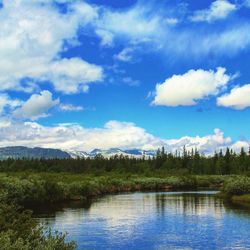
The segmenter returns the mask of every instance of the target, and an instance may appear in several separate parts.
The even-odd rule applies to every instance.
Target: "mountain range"
[[[24,158],[33,158],[37,159],[41,158],[50,159],[58,158],[56,159],[85,158],[93,158],[98,155],[101,155],[106,158],[109,158],[116,155],[122,155],[130,157],[140,158],[144,156],[144,157],[148,158],[153,156],[157,153],[152,150],[146,150],[148,151],[138,149],[134,149],[122,150],[118,148],[112,148],[107,150],[95,149],[89,152],[73,150],[64,150],[48,148],[44,148],[38,147],[32,148],[20,146],[14,146],[10,147],[0,147],[0,159],[15,158],[15,159]]]
[[[130,157],[134,157],[139,158],[145,156],[146,158],[154,156],[156,153],[155,151],[151,150],[146,150],[148,151],[137,149],[132,149],[124,150],[117,148],[112,148],[107,150],[95,149],[90,152],[80,151],[76,151],[70,150],[72,151],[66,151],[72,158],[85,157],[85,158],[88,157],[93,158],[98,155],[101,155],[106,158],[109,158],[116,155],[121,155]]]

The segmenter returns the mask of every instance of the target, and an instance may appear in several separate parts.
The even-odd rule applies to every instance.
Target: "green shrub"
[[[224,186],[223,187],[222,191],[227,194],[232,195],[250,194],[250,177],[249,177],[239,176],[241,177],[237,177],[231,178],[225,182]]]
[[[13,204],[9,204],[1,203],[0,206],[0,249],[7,250],[68,250],[72,250],[76,248],[76,244],[73,242],[66,243],[65,236],[66,235],[58,233],[53,234],[50,230],[46,233],[44,233],[44,229],[38,225],[35,221],[31,216],[31,211],[23,210],[19,207]]]
[[[64,192],[60,185],[56,182],[52,180],[47,179],[47,180],[41,178],[37,176],[30,176],[26,178],[22,178],[6,176],[1,178],[0,179],[0,190],[5,191],[5,198],[7,202],[14,202],[18,204],[30,203],[35,202],[39,203],[48,202],[55,202],[61,200],[63,200],[64,196]]]

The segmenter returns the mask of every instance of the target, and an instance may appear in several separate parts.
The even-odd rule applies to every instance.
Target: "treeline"
[[[158,150],[155,157],[148,158],[144,157],[140,158],[133,158],[121,155],[116,155],[110,158],[105,158],[101,155],[97,155],[95,158],[61,159],[9,159],[0,161],[0,172],[23,171],[48,172],[60,172],[83,173],[88,173],[101,174],[104,172],[110,172],[144,174],[150,174],[154,172],[163,172],[172,174],[177,173],[197,174],[198,175],[204,174],[213,175],[246,174],[250,173],[250,149],[248,153],[242,148],[240,153],[236,154],[234,151],[227,148],[225,152],[215,152],[213,156],[206,156],[198,152],[198,150],[187,151],[184,146],[182,153],[179,152],[173,153],[166,152],[164,148]]]

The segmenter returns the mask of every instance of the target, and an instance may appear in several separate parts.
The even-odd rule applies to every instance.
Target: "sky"
[[[0,0],[0,146],[13,146],[48,147],[75,150],[91,151],[96,148],[105,149],[113,148],[154,150],[163,145],[169,151],[179,150],[185,145],[188,149],[196,148],[207,154],[228,146],[237,151],[242,147],[248,148],[250,144],[250,72],[249,68],[250,54],[250,0],[217,0],[213,1],[185,0],[166,0],[162,1],[150,0],[78,0],[73,1],[59,0]]]

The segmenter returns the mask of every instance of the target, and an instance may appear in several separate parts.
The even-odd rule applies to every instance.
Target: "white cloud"
[[[209,9],[199,10],[194,12],[193,16],[190,17],[191,20],[195,22],[199,22],[203,21],[210,22],[220,19],[224,19],[225,18],[231,13],[237,9],[236,5],[233,4],[226,0],[216,0],[210,5]]]
[[[72,46],[77,43],[81,44],[85,41],[79,41],[77,35],[79,28],[86,28],[86,32],[92,32],[101,38],[101,46],[111,46],[117,42],[127,46],[143,46],[143,53],[148,50],[160,50],[170,57],[178,55],[182,57],[193,55],[199,57],[210,54],[218,55],[223,54],[230,55],[248,47],[250,43],[249,23],[244,19],[240,22],[233,22],[231,26],[226,26],[219,29],[209,29],[204,32],[204,27],[198,27],[194,30],[188,26],[178,29],[179,25],[174,25],[179,22],[178,12],[173,10],[155,11],[155,6],[149,3],[145,4],[139,3],[123,10],[115,10],[88,4],[82,1],[63,1],[67,6],[68,11],[62,14],[52,1],[39,0],[35,1],[17,0],[9,1],[5,0],[4,7],[0,9],[0,21],[2,25],[0,32],[0,90],[6,90],[10,89],[31,92],[36,87],[34,83],[50,80],[57,90],[67,93],[75,93],[87,88],[89,84],[101,80],[103,76],[102,67],[88,63],[78,58],[67,63],[74,64],[77,68],[82,64],[83,69],[79,81],[75,81],[76,77],[69,72],[64,74],[67,84],[63,83],[60,88],[58,82],[54,83],[55,79],[61,78],[61,74],[56,76],[54,72],[52,80],[47,77],[52,74],[51,69],[55,63],[60,64],[61,60],[60,53],[66,49],[66,43]],[[219,16],[223,16],[232,4],[227,1],[215,1],[211,6],[220,6],[211,8]],[[131,53],[117,55],[122,61],[131,61]],[[95,67],[95,73],[90,79],[84,76]],[[22,80],[27,78],[33,82],[33,86],[28,86]]]
[[[101,39],[101,45],[104,46],[112,46],[113,44],[114,35],[110,32],[106,30],[102,29],[98,29],[97,28],[96,33]]]
[[[104,128],[84,128],[78,125],[60,125],[53,127],[46,127],[34,122],[16,123],[4,121],[0,121],[0,135],[1,145],[16,145],[37,146],[84,150],[90,150],[97,148],[105,149],[114,147],[127,148],[133,148],[137,147],[144,148],[154,148],[161,144],[161,140],[149,134],[143,129],[134,125],[133,123],[111,121],[105,124]]]
[[[88,83],[97,81],[102,79],[102,69],[96,65],[90,64],[78,58],[72,58],[70,59],[61,59],[60,61],[54,62],[49,66],[49,69],[43,77],[43,79],[49,80],[53,82],[54,86],[57,91],[61,91],[65,93],[88,92]]]
[[[80,111],[84,110],[84,107],[80,106],[76,106],[71,104],[60,104],[59,108],[61,109],[59,110],[66,111]]]
[[[202,22],[197,24],[196,26],[188,25],[181,26],[183,21],[187,21],[188,10],[185,8],[182,14],[175,10],[167,9],[163,11],[155,11],[155,4],[144,4],[140,1],[135,5],[120,11],[105,9],[103,10],[96,21],[95,25],[98,29],[105,30],[112,34],[114,41],[122,42],[123,44],[132,46],[136,44],[138,49],[140,45],[143,49],[142,52],[153,51],[161,51],[163,55],[171,60],[181,57],[181,61],[185,59],[190,60],[190,57],[201,60],[203,58],[212,54],[215,58],[222,55],[231,56],[236,54],[240,51],[249,48],[250,42],[250,35],[249,31],[250,27],[248,20],[243,17],[240,22],[235,18],[231,20],[229,25],[219,26],[208,26]],[[217,18],[223,18],[234,10],[239,7],[225,0],[218,0],[213,2],[208,10],[201,10],[199,17],[196,12],[196,20],[201,19],[210,20],[211,22]],[[129,61],[131,57],[125,58],[125,61]],[[176,25],[178,23],[181,25]]]
[[[250,142],[248,141],[237,141],[233,143],[230,147],[231,148],[236,152],[240,152],[243,147],[245,150],[249,150]]]
[[[133,58],[134,49],[129,47],[127,48],[125,48],[116,55],[114,56],[115,58],[116,59],[120,61],[127,62],[131,61]]]
[[[164,20],[167,24],[174,25],[178,24],[179,20],[176,18],[167,18]]]
[[[97,23],[97,27],[99,27],[119,36],[133,37],[134,39],[138,38],[140,39],[143,37],[150,37],[160,31],[160,17],[156,16],[148,15],[148,8],[142,6],[138,4],[125,11],[117,11],[106,9],[104,9],[102,14],[99,19]]]
[[[62,124],[50,127],[41,125],[35,122],[16,123],[5,120],[0,120],[0,138],[2,146],[20,145],[29,146],[36,146],[57,148],[61,148],[71,150],[78,150],[89,151],[96,148],[105,149],[113,148],[130,149],[139,148],[137,149],[152,150],[156,150],[158,147],[165,146],[166,150],[174,152],[177,150],[182,150],[184,144],[188,150],[195,148],[206,154],[212,154],[215,150],[224,149],[233,145],[235,149],[240,149],[241,145],[245,146],[250,145],[248,141],[233,142],[230,137],[225,137],[222,131],[218,129],[214,129],[214,134],[203,136],[204,137],[198,136],[193,137],[187,136],[177,139],[162,139],[147,132],[146,130],[131,123],[115,121],[110,121],[106,123],[104,127],[98,128],[85,128],[79,125],[71,124]]]
[[[173,106],[187,106],[196,105],[198,100],[200,100],[209,96],[218,94],[219,90],[227,85],[231,78],[230,76],[225,73],[226,69],[219,67],[216,72],[212,70],[206,71],[201,69],[195,70],[190,70],[186,73],[182,75],[174,75],[170,78],[166,79],[164,83],[156,85],[156,89],[155,96],[154,100],[152,104],[156,105]]]
[[[60,59],[60,54],[65,48],[65,41],[69,44],[74,43],[77,39],[77,32],[79,27],[90,24],[92,20],[97,17],[97,10],[89,5],[85,3],[76,2],[69,5],[69,11],[63,14],[49,1],[45,1],[41,0],[35,1],[15,0],[11,1],[3,1],[4,7],[0,9],[0,21],[1,25],[0,36],[0,90],[11,90],[31,91],[31,87],[24,83],[23,79],[32,79],[33,84],[32,88],[34,88],[34,82],[47,81],[52,82],[57,90],[67,93],[74,93],[83,89],[82,86],[102,79],[102,68],[96,65],[90,64],[79,58],[65,59]],[[62,68],[67,70],[62,73]],[[62,80],[62,85],[57,82]]]
[[[200,136],[192,137],[186,136],[179,139],[169,140],[168,141],[169,146],[174,150],[181,150],[184,145],[188,151],[189,150],[196,148],[201,152],[208,154],[214,153],[215,150],[221,149],[225,149],[226,147],[230,147],[232,143],[232,139],[229,137],[225,137],[223,132],[219,129],[214,129],[214,134],[201,137]]]
[[[22,104],[22,101],[17,99],[12,99],[8,96],[10,95],[5,94],[1,93],[3,94],[0,94],[0,114],[2,114],[6,108],[10,109],[10,111],[11,111]]]
[[[59,104],[59,99],[53,100],[51,92],[47,91],[43,91],[39,94],[33,94],[27,101],[22,104],[22,106],[14,111],[14,117],[19,118],[27,119],[36,120],[42,117],[46,117],[47,115],[47,111],[51,108]]]
[[[247,84],[243,86],[238,86],[232,89],[231,92],[222,96],[217,98],[217,105],[231,108],[239,110],[246,109],[244,108],[250,107],[250,84]]]

